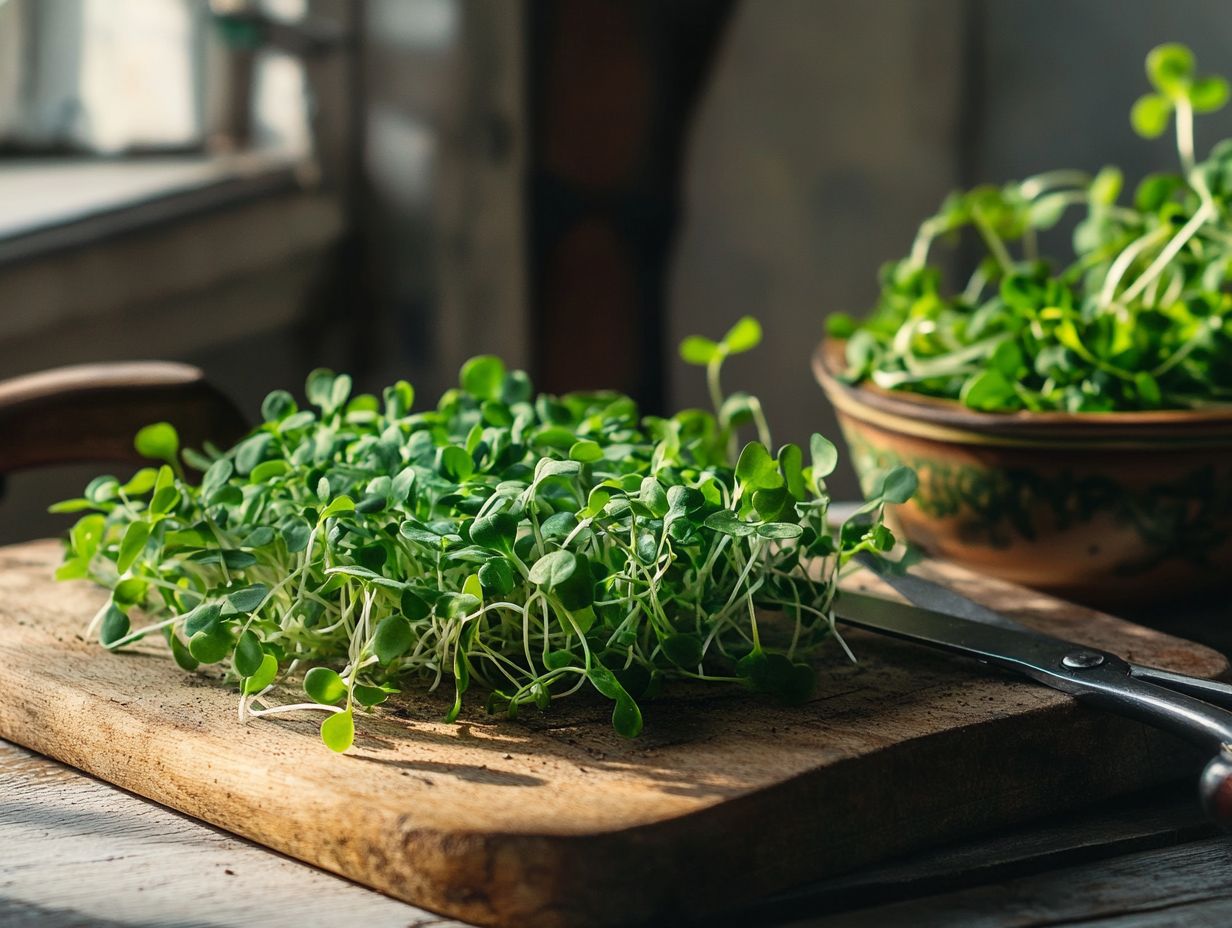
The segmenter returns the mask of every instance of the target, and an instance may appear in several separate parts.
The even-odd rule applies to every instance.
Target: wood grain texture
[[[355,750],[342,758],[330,754],[316,741],[316,717],[236,723],[232,689],[203,674],[185,676],[152,643],[123,656],[109,656],[79,635],[104,595],[86,583],[56,585],[50,578],[59,547],[44,541],[0,551],[0,734],[150,798],[433,911],[492,926],[614,925],[695,917],[911,849],[1127,792],[1200,766],[1199,758],[1168,735],[1084,709],[1052,690],[981,672],[958,660],[873,636],[848,636],[862,662],[851,667],[834,648],[815,699],[803,707],[784,707],[732,689],[679,687],[646,708],[646,735],[629,743],[611,732],[603,702],[560,703],[546,716],[511,722],[472,714],[457,726],[440,723],[443,701],[415,695],[360,722]],[[1210,650],[1014,588],[954,574],[956,586],[1030,623],[1144,662],[1208,678],[1226,671],[1226,660]]]
[[[1181,843],[1206,840],[1220,832],[1201,809],[1191,781],[1181,780],[1128,797],[1120,797],[966,841],[907,855],[851,874],[820,881],[731,912],[711,922],[709,928],[745,928],[793,923],[807,917],[827,916],[915,900],[927,910],[936,911],[929,897],[987,885],[1001,885],[1005,880],[1047,872],[1061,872],[1098,861],[1144,851],[1167,853]]]
[[[1131,854],[1061,871],[1030,876],[953,893],[942,893],[930,898],[870,908],[857,912],[791,922],[792,928],[881,928],[906,924],[914,928],[1046,928],[1090,926],[1101,928],[1224,928],[1232,922],[1232,893],[1227,882],[1232,860],[1232,838],[1222,836],[1162,850]]]
[[[218,928],[246,925],[328,928],[356,924],[376,928],[465,928],[460,922],[448,921],[264,849],[18,747],[0,742],[0,923],[7,928],[69,928],[73,926],[144,926]]]

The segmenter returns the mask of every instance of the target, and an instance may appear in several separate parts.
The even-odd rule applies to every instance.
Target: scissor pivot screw
[[[1087,669],[1097,667],[1105,662],[1105,657],[1099,653],[1087,651],[1079,651],[1067,654],[1062,658],[1061,663],[1064,667],[1071,669]]]

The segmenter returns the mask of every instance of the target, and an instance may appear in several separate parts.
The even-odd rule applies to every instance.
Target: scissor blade
[[[900,573],[887,569],[884,563],[868,552],[862,552],[855,557],[858,562],[872,572],[911,603],[922,608],[992,625],[1031,634],[1039,634],[1032,629],[945,586],[912,574]]]
[[[835,617],[847,624],[961,654],[1013,670],[1054,686],[1070,675],[1061,662],[1065,656],[1079,650],[1092,651],[1076,644],[1033,632],[1004,627],[843,589],[835,600]]]

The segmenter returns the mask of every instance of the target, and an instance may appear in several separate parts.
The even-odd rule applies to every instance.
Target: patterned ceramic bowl
[[[1195,597],[1232,586],[1232,409],[1127,413],[981,413],[950,401],[846,384],[835,378],[843,363],[842,343],[826,340],[814,352],[813,371],[836,409],[857,472],[865,486],[887,467],[906,463],[918,472],[921,485],[913,501],[896,509],[902,535],[929,553],[1002,578],[1082,602],[1113,607]]]

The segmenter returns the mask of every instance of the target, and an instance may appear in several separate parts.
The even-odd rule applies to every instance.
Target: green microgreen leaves
[[[1232,210],[1232,141],[1217,144],[1203,162],[1195,158],[1193,114],[1211,112],[1227,104],[1230,86],[1222,77],[1198,75],[1193,54],[1184,46],[1166,43],[1150,51],[1145,68],[1154,91],[1135,102],[1129,117],[1138,134],[1156,138],[1174,124],[1181,171],[1149,175],[1135,187],[1132,206],[1119,203],[1124,182],[1120,170],[1106,166],[1093,177],[1078,171],[1052,171],[998,187],[987,185],[951,195],[921,227],[908,257],[883,268],[881,296],[871,318],[862,325],[842,316],[830,326],[831,335],[846,339],[847,381],[869,381],[878,387],[952,399],[980,412],[1058,411],[1092,413],[1200,406],[1232,402],[1232,301],[1226,287],[1232,260],[1232,231],[1226,218]],[[934,241],[964,236],[984,249],[965,287],[954,294],[943,289],[941,271],[927,260]],[[1040,255],[1041,236],[1072,212],[1077,213],[1068,265]]]
[[[351,709],[329,715],[321,725],[321,739],[330,750],[339,753],[345,752],[353,744],[355,731],[353,714]]]
[[[161,422],[144,427],[138,432],[133,444],[138,453],[145,457],[163,461],[174,467],[178,466],[179,437],[173,426],[165,422]]]
[[[332,705],[337,703],[345,697],[347,692],[347,686],[345,682],[337,672],[329,668],[318,666],[312,668],[306,673],[303,684],[305,692],[318,703],[325,705]]]
[[[473,358],[433,408],[414,411],[411,385],[399,381],[377,396],[352,394],[351,378],[321,368],[308,375],[304,410],[289,392],[273,391],[261,406],[262,425],[230,449],[183,453],[203,474],[196,486],[177,471],[178,440],[161,425],[143,431],[138,446],[165,466],[140,470],[127,482],[100,476],[62,510],[85,513],[70,531],[60,578],[92,577],[112,590],[95,623],[102,644],[116,649],[157,629],[181,668],[218,667],[239,690],[241,718],[284,712],[325,711],[320,737],[331,750],[347,751],[355,741],[355,712],[374,711],[403,685],[453,687],[442,714],[453,721],[472,698],[508,715],[549,709],[553,699],[584,689],[612,702],[612,725],[630,738],[643,727],[639,703],[671,679],[749,681],[740,663],[754,653],[760,689],[797,698],[805,665],[832,635],[827,611],[839,566],[858,550],[883,550],[893,538],[880,522],[881,506],[908,493],[903,477],[888,477],[854,529],[839,535],[826,521],[825,479],[838,462],[835,445],[815,434],[807,451],[794,444],[773,446],[759,401],[747,393],[723,396],[718,379],[724,358],[752,349],[762,337],[757,322],[743,318],[721,340],[689,339],[684,351],[706,365],[716,413],[690,410],[669,418],[640,417],[632,399],[608,392],[535,397],[528,378],[491,356]],[[277,702],[291,688],[278,680],[293,667],[302,672],[307,702]],[[763,640],[759,622],[776,632]]]

